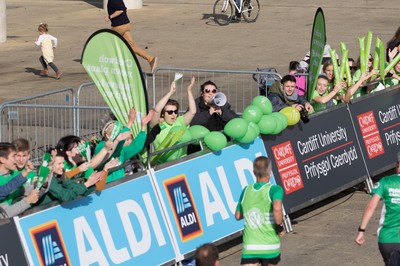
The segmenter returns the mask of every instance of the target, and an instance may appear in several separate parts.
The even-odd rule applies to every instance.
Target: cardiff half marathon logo
[[[170,205],[173,210],[174,216],[180,235],[182,241],[185,242],[189,240],[197,237],[203,234],[202,226],[199,220],[198,215],[194,201],[186,179],[186,176],[182,174],[164,181],[163,184],[167,194]]]
[[[29,230],[37,255],[39,259],[40,265],[45,266],[66,266],[71,265],[65,246],[63,239],[56,220],[54,220],[33,228]]]
[[[380,135],[378,126],[375,119],[374,113],[371,111],[368,112],[364,113],[357,116],[358,123],[360,128],[366,150],[367,150],[368,158],[371,159],[385,153],[382,141]]]

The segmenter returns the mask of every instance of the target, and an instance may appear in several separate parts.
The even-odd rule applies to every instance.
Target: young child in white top
[[[39,60],[43,67],[43,69],[40,73],[44,76],[48,76],[48,66],[50,66],[56,73],[56,79],[60,79],[61,75],[62,77],[62,72],[58,70],[57,66],[53,63],[54,58],[54,54],[53,49],[57,47],[57,38],[49,34],[48,33],[48,25],[45,23],[40,23],[38,27],[39,36],[35,43],[37,46],[41,46],[42,54],[39,59]]]

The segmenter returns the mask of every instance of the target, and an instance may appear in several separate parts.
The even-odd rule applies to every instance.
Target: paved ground
[[[276,67],[281,74],[285,74],[289,61],[302,59],[309,49],[310,35],[314,15],[317,7],[321,6],[325,13],[328,43],[338,50],[340,41],[344,41],[348,46],[351,57],[358,57],[358,36],[366,35],[368,29],[387,43],[399,25],[400,6],[397,0],[308,1],[304,0],[292,1],[287,0],[275,1],[261,0],[261,12],[258,22],[251,24],[242,22],[223,27],[216,25],[212,19],[212,10],[213,0],[143,0],[143,9],[128,11],[133,25],[133,37],[139,45],[158,57],[160,66],[240,70],[252,70],[258,67]],[[50,1],[7,0],[7,42],[0,44],[0,103],[9,100],[66,87],[76,87],[85,82],[90,81],[83,68],[79,63],[83,47],[88,37],[95,31],[102,28],[108,28],[109,24],[103,21],[103,1],[54,0]],[[353,242],[364,207],[369,198],[366,193],[358,191],[348,191],[315,208],[309,208],[295,217],[294,232],[286,235],[283,239],[283,250],[282,265],[381,265],[380,255],[377,250],[376,237],[377,215],[374,216],[367,230],[367,244],[363,247],[357,247]],[[32,44],[37,37],[37,25],[41,22],[49,23],[50,33],[59,38],[59,46],[56,51],[55,63],[64,73],[61,80],[39,77],[41,67],[39,62],[40,50]],[[229,248],[221,253],[221,265],[239,265],[240,247],[233,240]],[[149,71],[148,65],[141,60],[144,71]]]

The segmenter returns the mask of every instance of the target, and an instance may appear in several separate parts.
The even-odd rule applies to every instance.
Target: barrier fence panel
[[[370,176],[374,176],[392,168],[395,164],[396,155],[400,150],[400,93],[399,86],[377,92],[368,96],[357,99],[349,105],[351,116],[354,122],[357,135],[360,140],[361,150],[364,155]]]
[[[231,105],[233,110],[241,114],[245,108],[251,104],[251,99],[260,94],[259,91],[258,83],[253,80],[253,75],[266,74],[274,76],[280,81],[281,77],[278,73],[270,72],[245,71],[223,70],[196,69],[180,68],[157,68],[152,80],[152,91],[148,89],[149,104],[153,103],[153,107],[170,89],[170,83],[174,80],[176,72],[183,74],[182,78],[176,82],[176,93],[172,98],[176,100],[181,104],[180,108],[180,112],[184,112],[188,109],[187,94],[187,87],[190,83],[192,76],[196,76],[196,83],[193,92],[195,99],[200,95],[200,85],[209,80],[213,81],[218,87],[220,92],[223,92],[227,97],[228,101]]]
[[[80,85],[77,91],[76,96],[76,106],[90,106],[95,107],[90,109],[85,109],[81,108],[77,109],[75,115],[76,115],[77,127],[76,135],[81,137],[90,138],[91,136],[95,136],[100,137],[99,133],[108,121],[111,119],[110,114],[110,109],[106,103],[104,99],[97,88],[93,82],[89,82]]]
[[[225,239],[229,236],[243,230],[243,221],[236,221],[234,214],[241,191],[247,185],[254,182],[255,178],[252,172],[254,159],[262,155],[267,156],[261,139],[257,138],[252,145],[233,145],[225,148],[219,152],[203,154],[192,159],[182,158],[182,162],[165,166],[161,169],[156,169],[153,177],[168,219],[180,253],[184,255],[192,252],[203,243]]]
[[[9,265],[15,265],[22,266],[29,265],[24,254],[24,251],[14,219],[10,219],[10,220],[0,225],[0,233],[2,240],[0,243],[0,265],[8,266]]]
[[[44,151],[46,151],[49,146],[54,146],[61,137],[67,135],[74,133],[73,106],[51,105],[39,105],[17,104],[8,104],[2,105],[2,114],[8,113],[7,121],[7,125],[2,125],[2,130],[7,129],[7,132],[2,140],[3,141],[10,142],[18,138],[25,138],[30,142],[31,154],[31,159],[34,161],[40,160]]]
[[[99,193],[93,194],[65,204],[57,206],[20,218],[18,222],[20,227],[21,237],[30,265],[149,265],[174,264],[176,256],[164,218],[149,176],[142,173],[134,179],[108,188]],[[50,258],[52,259],[52,263],[44,263]]]
[[[310,122],[305,124],[301,121],[295,125],[287,128],[278,135],[263,135],[263,140],[268,154],[274,163],[273,171],[276,178],[276,182],[284,188],[285,194],[283,202],[289,213],[294,212],[328,197],[363,181],[368,178],[365,165],[354,128],[347,109],[347,105],[344,104],[310,117]]]

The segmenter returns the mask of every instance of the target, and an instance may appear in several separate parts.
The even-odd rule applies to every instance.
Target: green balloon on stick
[[[274,132],[277,126],[277,123],[276,118],[270,115],[263,115],[260,120],[258,124],[257,124],[259,128],[261,134],[272,134],[272,132]]]
[[[239,142],[247,144],[248,143],[252,143],[257,136],[259,135],[259,131],[257,132],[258,127],[257,126],[257,125],[252,122],[250,122],[248,126],[248,129],[246,133],[242,138],[238,139]]]
[[[189,131],[191,135],[192,139],[204,138],[204,136],[208,134],[211,131],[205,127],[201,125],[195,125],[190,127],[189,126]]]
[[[262,110],[258,106],[252,105],[248,105],[243,112],[242,117],[245,121],[250,122],[258,123],[261,118],[261,117],[263,114]]]
[[[248,123],[242,118],[234,118],[227,123],[224,128],[224,133],[229,136],[235,139],[237,139],[241,138],[246,134],[248,127]]]
[[[283,114],[279,112],[273,112],[271,115],[275,117],[276,118],[277,118],[282,122],[283,126],[282,130],[286,128],[288,125],[288,118]]]
[[[183,135],[179,138],[178,143],[184,143],[188,142],[192,140],[192,136],[190,131],[188,130],[190,129],[186,129]]]
[[[262,112],[264,115],[269,114],[271,114],[273,110],[272,104],[268,98],[264,96],[260,95],[254,97],[252,101],[252,105],[254,105],[258,107],[262,110]]]
[[[209,148],[214,151],[218,151],[222,149],[227,145],[227,141],[226,136],[222,133],[218,131],[211,131],[213,132],[209,132],[204,138],[204,141],[208,148]]]
[[[300,119],[300,112],[295,108],[291,106],[289,106],[280,110],[279,112],[283,114],[287,117],[288,121],[288,125],[291,126],[292,126],[298,123]]]

